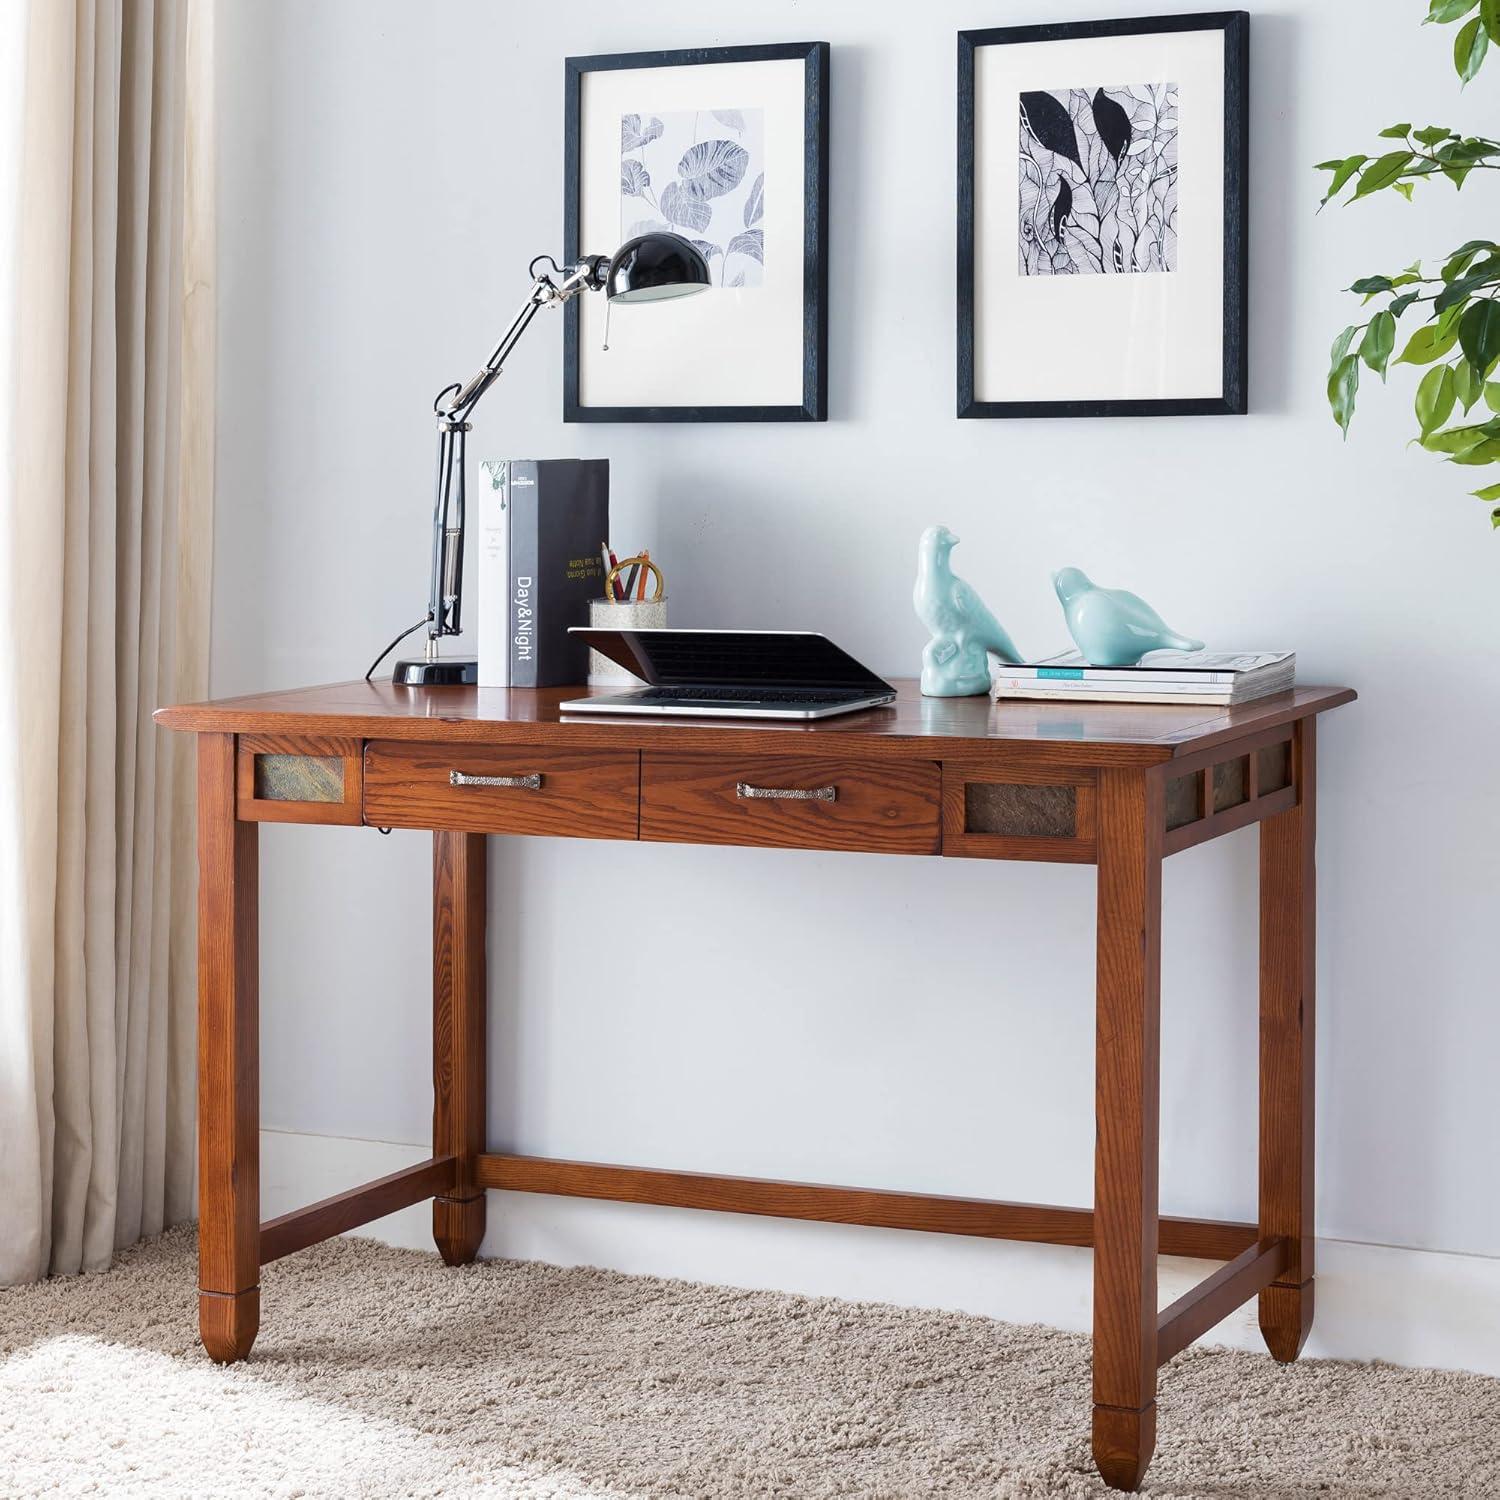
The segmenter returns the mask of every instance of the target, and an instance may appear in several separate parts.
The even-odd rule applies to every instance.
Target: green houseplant
[[[1418,436],[1412,441],[1456,464],[1479,467],[1500,462],[1500,380],[1494,379],[1500,351],[1500,242],[1474,238],[1451,252],[1432,276],[1417,261],[1397,273],[1363,276],[1348,289],[1362,296],[1369,318],[1344,329],[1333,343],[1327,393],[1334,417],[1346,436],[1354,411],[1362,364],[1384,380],[1390,363],[1426,366],[1414,395]],[[1381,139],[1399,143],[1378,154],[1357,153],[1317,164],[1332,174],[1323,206],[1348,187],[1347,204],[1380,192],[1397,192],[1410,201],[1419,181],[1444,177],[1460,190],[1471,172],[1500,169],[1500,140],[1465,135],[1436,124],[1417,128],[1403,121],[1380,132]],[[1454,67],[1465,85],[1479,72],[1491,43],[1500,43],[1500,0],[1431,0],[1424,24],[1460,24],[1454,38]],[[1470,492],[1492,505],[1491,524],[1500,529],[1500,482]]]

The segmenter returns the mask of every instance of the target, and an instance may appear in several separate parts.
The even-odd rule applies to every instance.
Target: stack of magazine
[[[1188,652],[1160,650],[1147,653],[1136,666],[1099,667],[1089,665],[1077,651],[1033,663],[1016,665],[991,655],[991,696],[996,699],[1017,699],[1228,706],[1291,690],[1295,675],[1294,652]]]

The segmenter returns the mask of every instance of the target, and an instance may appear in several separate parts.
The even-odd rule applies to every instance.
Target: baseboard
[[[1084,1250],[509,1193],[492,1193],[483,1255],[596,1265],[632,1272],[917,1306],[939,1306],[1005,1319],[1086,1331],[1090,1320],[1091,1258]],[[1321,1239],[1317,1248],[1317,1309],[1307,1354],[1500,1374],[1500,1259]],[[266,1219],[423,1160],[426,1147],[268,1130],[261,1135],[262,1213]],[[354,1231],[396,1246],[432,1250],[431,1209],[423,1203]],[[1253,1302],[1220,1324],[1202,1342],[1262,1351]],[[1164,1258],[1159,1271],[1160,1301],[1168,1303],[1214,1269],[1212,1264]]]

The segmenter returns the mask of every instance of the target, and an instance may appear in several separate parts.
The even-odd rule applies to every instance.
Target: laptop
[[[644,681],[643,687],[601,691],[559,704],[562,712],[588,714],[715,716],[807,720],[829,717],[893,702],[896,690],[819,633],[721,630],[615,629],[572,627],[568,632]]]

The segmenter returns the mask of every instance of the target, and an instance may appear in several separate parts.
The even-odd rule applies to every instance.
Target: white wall
[[[1328,345],[1352,307],[1340,286],[1481,233],[1495,205],[1488,180],[1316,216],[1319,158],[1363,148],[1394,118],[1494,127],[1495,74],[1458,96],[1446,30],[1421,30],[1413,0],[1335,6],[1310,0],[1253,5],[1251,416],[1247,418],[959,423],[953,417],[955,31],[1057,16],[1055,4],[758,3],[739,19],[651,0],[613,8],[223,0],[220,27],[220,402],[214,692],[352,677],[424,600],[432,394],[475,368],[522,294],[530,256],[561,248],[562,58],[571,54],[823,37],[833,42],[831,420],[819,426],[563,426],[560,414],[561,328],[544,316],[478,414],[476,455],[608,455],[618,540],[649,545],[671,574],[673,623],[822,627],[881,671],[911,676],[923,638],[907,603],[917,533],[943,520],[965,539],[955,559],[1029,651],[1066,644],[1047,572],[1067,562],[1137,589],[1214,644],[1295,646],[1305,680],[1355,683],[1362,701],[1324,721],[1320,807],[1319,1233],[1348,1240],[1500,1257],[1493,1078],[1500,1037],[1492,928],[1500,845],[1494,774],[1500,694],[1494,603],[1500,548],[1462,473],[1407,448],[1412,378],[1367,384],[1351,441],[1342,445],[1321,396]],[[1071,1203],[1091,1193],[1092,880],[1084,868],[498,839],[491,842],[491,1139],[500,1147],[591,1159]],[[428,840],[422,835],[267,827],[263,832],[263,1109],[267,1126],[421,1144],[430,1132]],[[1166,1212],[1254,1217],[1255,834],[1173,858],[1165,872],[1163,1205]],[[1003,1277],[1010,1309],[1054,1275],[1087,1292],[1076,1255],[809,1226],[492,1195],[487,1250],[869,1294],[860,1263],[883,1256],[879,1295],[974,1306]],[[603,965],[599,911],[627,959]]]

